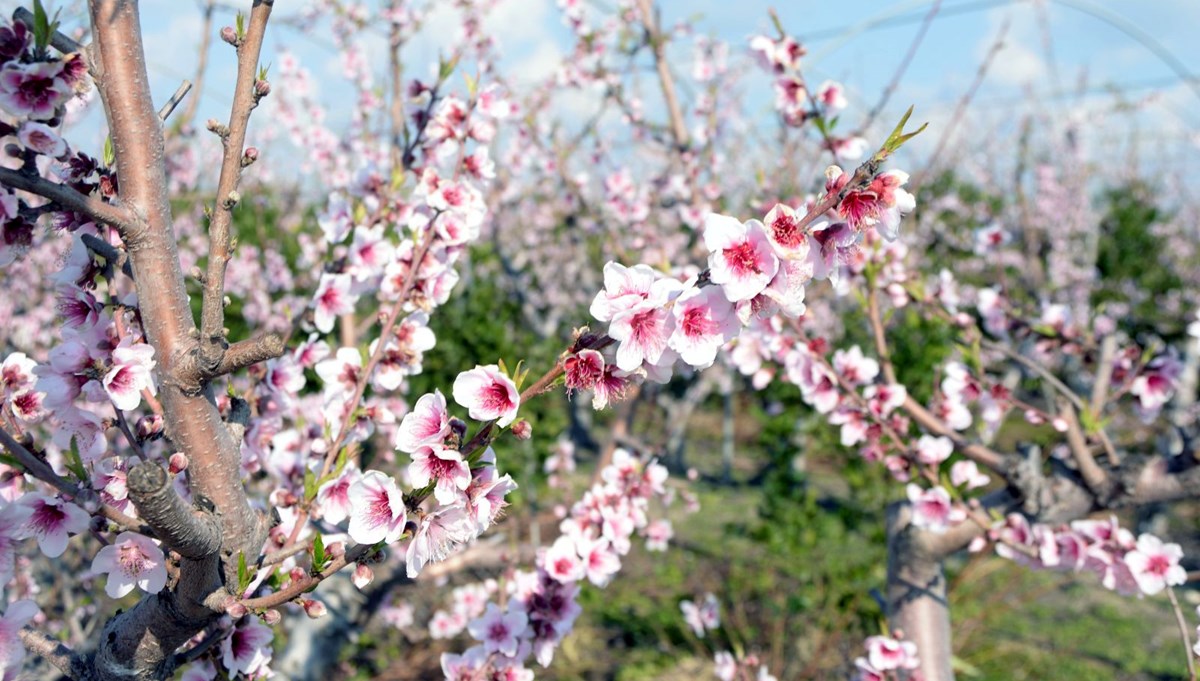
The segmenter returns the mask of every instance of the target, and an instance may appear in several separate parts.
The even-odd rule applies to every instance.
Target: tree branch
[[[637,0],[654,58],[656,68],[668,111],[672,136],[678,150],[686,150],[689,144],[689,138],[685,119],[678,98],[672,74],[665,54],[666,38],[661,31],[653,0]]]
[[[225,275],[232,248],[232,211],[240,199],[237,192],[241,177],[243,152],[249,118],[262,96],[256,89],[260,54],[267,23],[273,6],[273,0],[255,0],[251,11],[249,25],[244,36],[237,46],[238,70],[233,102],[227,128],[222,134],[224,150],[215,205],[209,227],[209,253],[203,295],[200,328],[200,368],[205,379],[211,378],[221,362],[228,345],[224,328]]]
[[[214,371],[214,377],[233,373],[239,370],[267,360],[277,358],[283,354],[285,347],[281,337],[273,333],[269,333],[253,338],[236,342],[227,348],[220,363]]]
[[[186,558],[197,560],[216,554],[221,544],[221,533],[219,525],[212,516],[189,507],[175,491],[166,472],[157,464],[147,461],[137,465],[128,472],[127,483],[130,500],[138,510],[139,514],[154,530],[159,539],[168,547]]]
[[[72,651],[62,643],[37,630],[29,628],[25,628],[20,631],[21,642],[28,651],[38,655],[69,678],[81,678],[81,670]]]
[[[129,228],[133,221],[133,217],[127,209],[104,202],[100,197],[85,195],[66,185],[56,183],[35,174],[0,167],[0,184],[46,198],[64,209],[72,210],[90,217],[99,222],[114,226],[123,233]]]

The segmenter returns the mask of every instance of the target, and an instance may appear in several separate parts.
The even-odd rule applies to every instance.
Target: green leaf
[[[884,143],[880,151],[876,155],[876,160],[882,160],[889,156],[900,148],[908,141],[922,132],[927,128],[928,123],[924,123],[916,131],[909,133],[905,133],[904,128],[913,112],[913,108],[911,105],[897,125]]]
[[[20,462],[14,457],[6,453],[0,452],[0,462],[11,467],[17,468],[21,468]]]
[[[245,34],[245,16],[240,12],[238,12],[235,17],[235,26],[236,34],[239,39],[244,38]]]
[[[81,458],[75,438],[72,438],[69,450],[67,452],[65,464],[70,472],[75,476],[78,481],[82,482],[88,480],[88,475]]]
[[[314,537],[312,550],[313,558],[313,571],[314,573],[323,571],[328,561],[322,535],[318,532]]]
[[[318,491],[318,486],[315,475],[311,470],[306,470],[303,483],[306,502],[311,502],[316,498]]]
[[[115,163],[115,150],[113,144],[112,137],[110,136],[106,138],[103,149],[103,161],[105,166],[111,168]]]
[[[51,28],[51,23],[43,5],[40,0],[34,0],[33,9],[34,24],[31,28],[33,32],[36,46],[40,50],[44,50],[48,47],[52,33]]]
[[[238,595],[243,595],[252,581],[253,576],[248,567],[244,552],[239,552],[238,557]]]

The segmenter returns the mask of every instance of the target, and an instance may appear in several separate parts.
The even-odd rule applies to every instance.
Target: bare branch
[[[277,358],[283,354],[285,348],[282,338],[276,334],[271,333],[234,343],[227,348],[221,361],[214,372],[214,376],[226,375],[266,360]]]
[[[1079,468],[1080,473],[1089,489],[1101,499],[1106,499],[1111,491],[1111,483],[1107,474],[1096,462],[1089,448],[1075,412],[1065,399],[1060,399],[1060,413],[1067,426],[1067,441],[1073,456]]]
[[[192,85],[191,81],[184,80],[176,91],[168,101],[159,109],[158,114],[159,119],[165,122],[174,110],[191,89]]]
[[[186,558],[197,560],[216,553],[220,547],[221,541],[220,527],[212,516],[189,507],[175,491],[168,476],[160,465],[147,461],[137,465],[128,472],[127,482],[129,497],[143,519],[153,528],[157,536],[170,548]]]
[[[267,23],[273,6],[273,0],[255,0],[245,36],[238,44],[238,71],[233,103],[227,127],[227,134],[223,135],[224,152],[213,213],[209,228],[209,249],[200,323],[200,368],[206,378],[219,366],[228,345],[224,329],[225,272],[232,251],[232,211],[240,199],[237,192],[241,177],[243,152],[249,118],[262,96],[256,89],[260,54]]]
[[[953,441],[957,449],[970,459],[996,472],[1003,472],[1005,465],[1005,456],[981,444],[968,441],[964,436],[948,426],[910,396],[900,407],[921,427],[933,434],[946,437]]]
[[[656,9],[653,5],[653,0],[638,0],[638,4],[647,33],[668,112],[672,135],[677,149],[684,150],[689,146],[689,138],[685,119],[678,98],[672,74],[665,54],[666,38],[660,28]]]
[[[199,105],[203,82],[207,66],[211,43],[213,16],[215,5],[214,0],[210,0],[205,4],[204,13],[204,21],[201,31],[201,42],[198,52],[196,71],[192,80],[195,87],[195,92],[185,108],[177,119],[175,124],[179,129],[191,123],[195,116],[196,111]]]
[[[129,278],[133,279],[133,271],[127,253],[118,249],[105,241],[91,234],[80,234],[81,241],[90,251],[102,257],[113,266],[118,268]]]
[[[38,175],[0,167],[0,184],[37,195],[52,201],[62,208],[72,210],[86,215],[100,222],[114,226],[123,233],[133,223],[133,217],[129,211],[119,206],[107,203],[97,196],[85,195],[66,185],[55,183]]]
[[[77,666],[76,659],[72,651],[59,641],[51,638],[43,632],[29,628],[25,628],[20,631],[20,638],[22,643],[27,650],[41,657],[69,678],[78,678],[80,670]]]

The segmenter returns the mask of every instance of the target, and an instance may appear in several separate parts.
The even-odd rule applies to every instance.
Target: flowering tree
[[[842,135],[835,122],[846,101],[837,83],[808,84],[800,67],[804,48],[784,31],[752,39],[749,51],[772,80],[783,153],[770,178],[750,188],[728,180],[738,146],[737,71],[728,67],[728,45],[699,39],[692,78],[705,92],[689,105],[680,95],[665,48],[687,29],[667,29],[649,0],[627,3],[599,22],[576,2],[560,3],[578,40],[575,53],[521,105],[495,64],[495,45],[481,28],[489,3],[462,3],[462,33],[429,79],[403,80],[399,49],[422,26],[422,13],[395,0],[375,9],[329,1],[289,20],[301,27],[328,20],[356,95],[346,133],[326,129],[305,68],[285,53],[271,75],[260,53],[273,2],[262,0],[218,35],[238,53],[230,118],[205,125],[220,143],[212,202],[178,205],[177,195],[204,190],[189,111],[168,124],[187,87],[158,110],[151,100],[136,1],[92,0],[88,45],[67,37],[37,3],[0,29],[0,134],[6,141],[0,177],[0,265],[31,290],[3,311],[22,324],[1,349],[0,576],[9,583],[0,630],[0,674],[14,676],[30,652],[74,679],[205,679],[272,674],[275,631],[327,613],[323,585],[344,570],[366,591],[382,566],[412,580],[453,566],[487,543],[518,485],[498,450],[534,436],[528,405],[553,390],[599,410],[655,393],[683,437],[689,412],[723,371],[727,395],[739,371],[755,388],[786,381],[865,458],[883,464],[902,485],[889,512],[888,634],[868,638],[860,678],[952,679],[943,561],[953,553],[994,544],[999,554],[1033,567],[1095,571],[1107,589],[1152,595],[1184,582],[1180,547],[1089,514],[1194,497],[1199,491],[1189,446],[1161,455],[1138,447],[1177,388],[1184,369],[1172,350],[1137,343],[1091,305],[1087,264],[1070,267],[1088,217],[1072,228],[979,229],[975,251],[996,257],[1045,234],[1048,281],[990,286],[978,271],[968,286],[945,269],[927,281],[901,235],[901,219],[918,208],[905,173],[884,165],[913,135],[905,117],[862,164],[867,130]],[[578,616],[581,585],[607,586],[640,536],[649,550],[664,550],[674,531],[658,510],[682,496],[652,448],[632,437],[631,408],[622,414],[590,485],[564,505],[557,538],[512,560],[503,581],[460,586],[429,626],[441,638],[465,631],[475,643],[440,660],[447,679],[532,679],[532,662],[548,665]],[[437,339],[430,322],[468,269],[506,281],[545,338],[572,329],[549,367],[464,356],[451,384],[408,395]],[[265,146],[249,144],[251,114],[264,105],[279,124],[259,135],[286,134],[322,185],[315,231],[260,219],[256,243],[242,243],[237,218],[263,206],[251,199]],[[631,137],[652,149],[646,171],[608,147],[601,116],[571,136],[538,117],[558,89],[598,87]],[[951,329],[961,347],[937,366],[932,391],[894,362],[888,322],[904,309]],[[55,604],[41,595],[30,562],[52,558],[131,606],[74,615],[75,584],[57,585]],[[72,109],[93,87],[105,109],[109,139],[101,153],[89,156],[62,137]],[[833,349],[842,303],[805,294],[819,280],[859,293],[870,346]],[[357,37],[373,25],[387,27],[391,59],[386,87],[378,88]],[[639,58],[652,63],[667,122],[648,122],[631,80]],[[1053,431],[1050,457],[1025,446],[1002,452],[999,435],[1016,421]],[[714,649],[719,678],[771,678],[754,654]],[[715,598],[682,609],[697,636],[721,627]],[[591,144],[587,162],[611,169],[598,184],[573,173],[572,155]],[[1051,214],[1071,190],[1047,176],[1038,194],[1042,213]],[[547,469],[565,476],[574,464],[565,441]],[[494,260],[472,263],[471,247],[487,237]],[[468,62],[477,66],[458,90],[450,78]],[[658,387],[675,380],[684,399]]]

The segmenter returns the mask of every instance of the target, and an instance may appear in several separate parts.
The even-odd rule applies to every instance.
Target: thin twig
[[[1175,614],[1184,648],[1187,661],[1187,665],[1190,681],[1197,681],[1197,673],[1193,656],[1192,648],[1188,631],[1188,626],[1172,586],[1167,585],[1167,593]]]
[[[82,213],[96,220],[113,226],[124,232],[133,222],[133,215],[125,208],[104,202],[99,196],[85,195],[66,185],[56,183],[37,175],[0,167],[0,185],[22,190],[51,200],[63,208]]]
[[[160,120],[165,122],[178,105],[192,88],[192,82],[188,80],[184,80],[169,100],[159,109],[158,114]]]
[[[880,99],[870,111],[860,126],[858,134],[863,134],[878,116],[896,90],[904,74],[911,63],[935,17],[940,10],[941,0],[935,0],[923,21],[906,54],[897,67],[890,82],[886,87]]]

